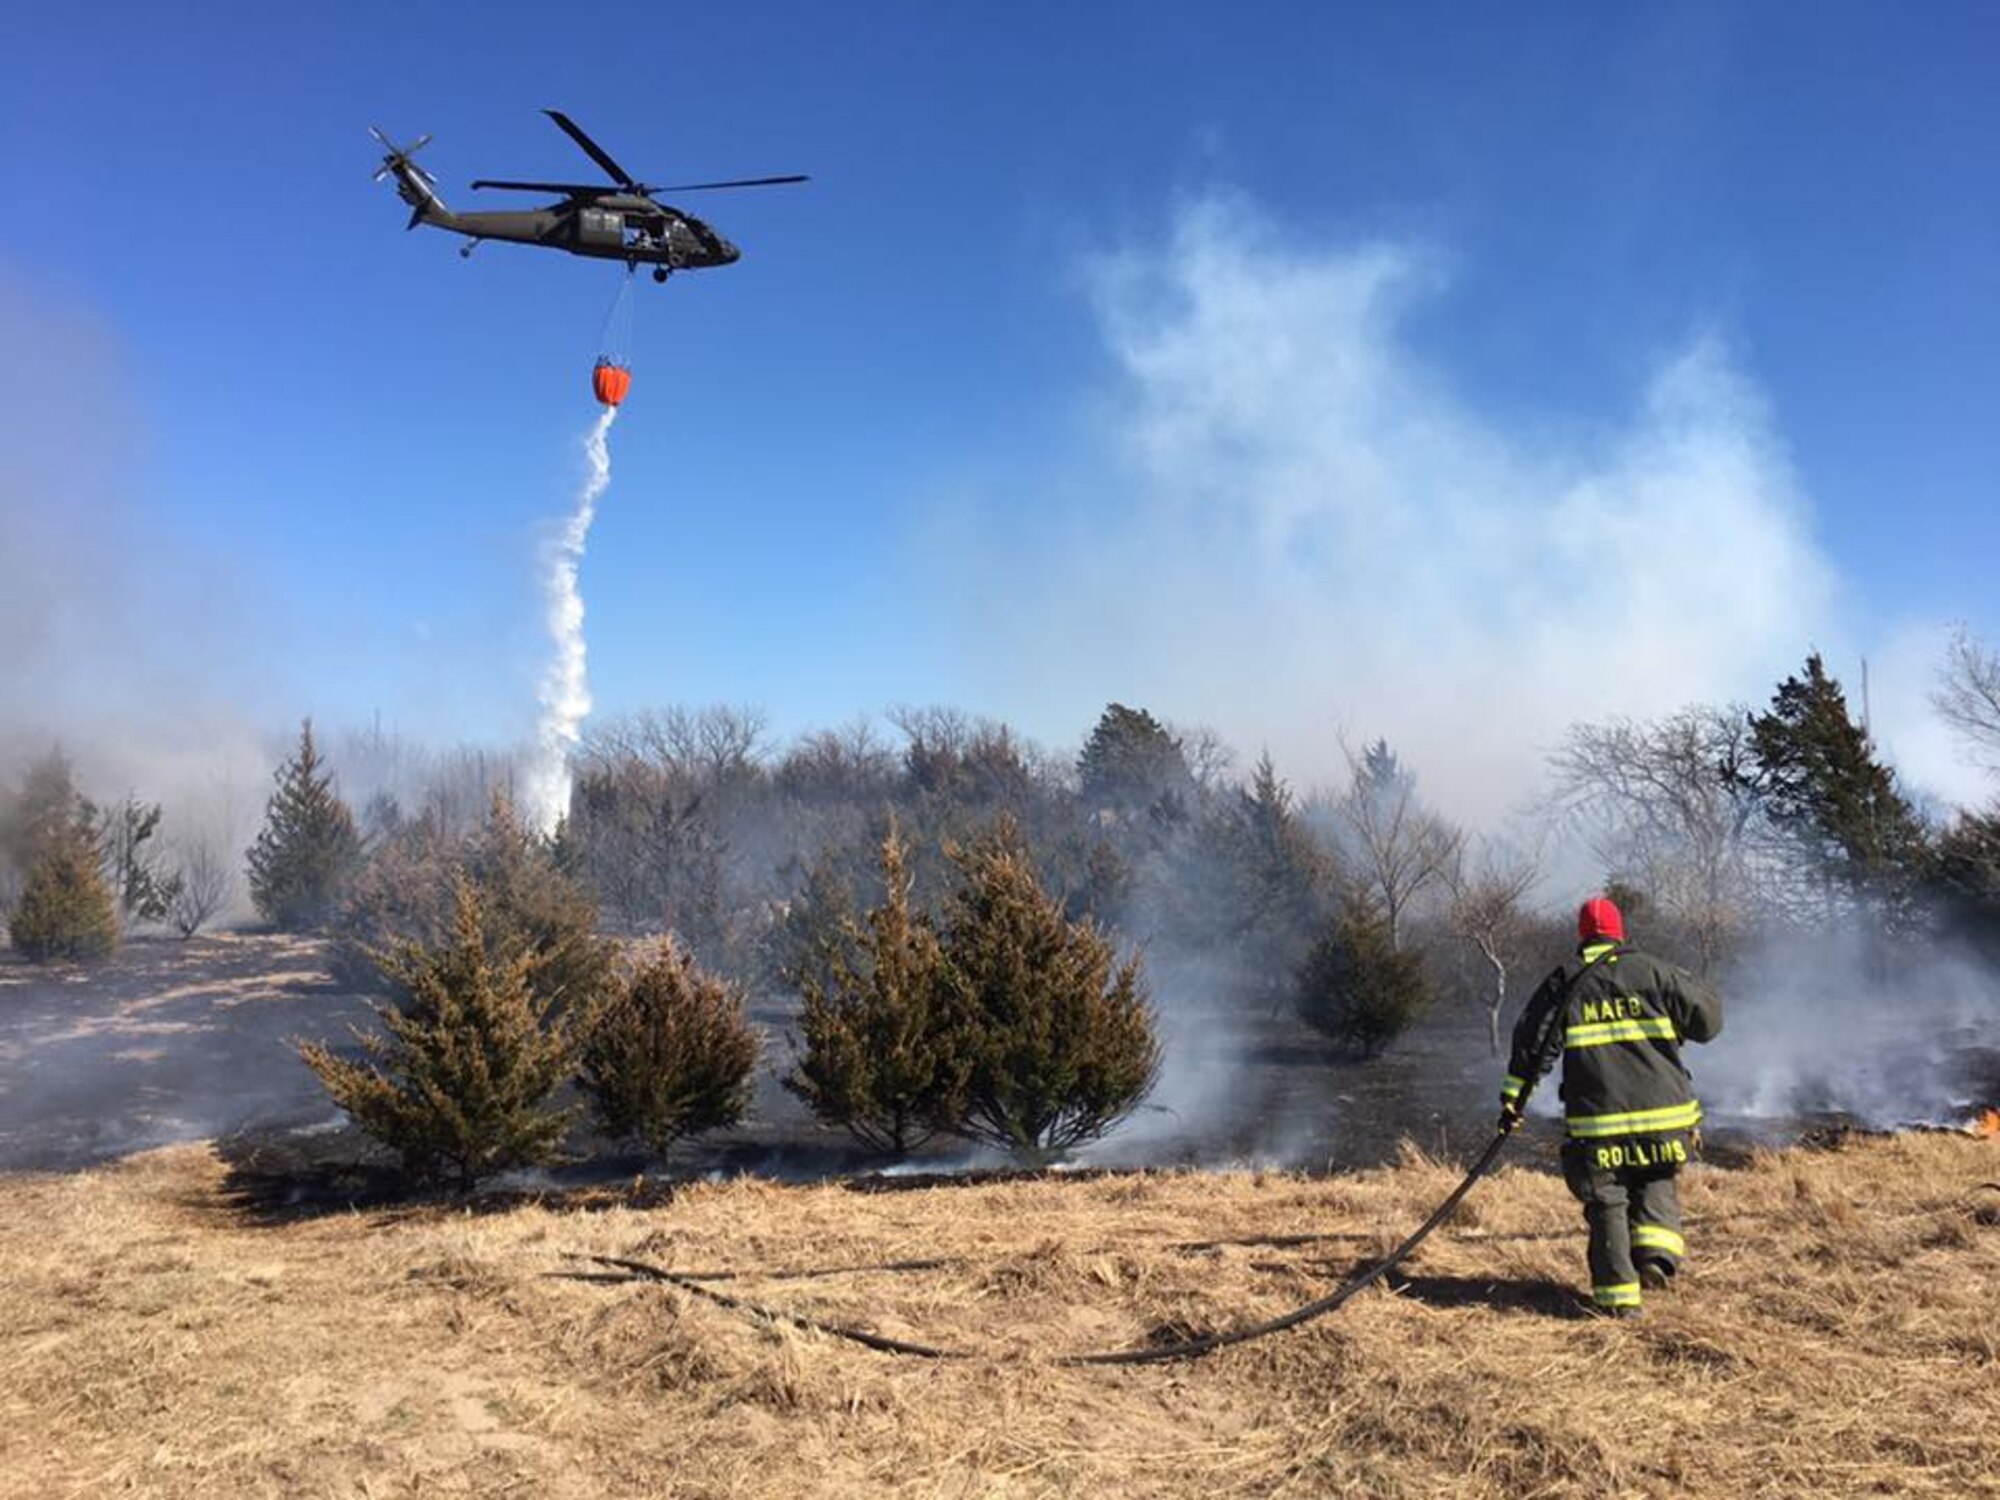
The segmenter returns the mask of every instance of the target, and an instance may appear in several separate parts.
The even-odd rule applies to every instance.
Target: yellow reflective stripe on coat
[[[1507,1075],[1503,1081],[1502,1096],[1504,1100],[1511,1100],[1519,1096],[1525,1085],[1525,1081],[1520,1077],[1513,1075]]]
[[[1678,1042],[1679,1036],[1673,1021],[1667,1017],[1648,1017],[1582,1024],[1566,1028],[1564,1036],[1565,1047],[1571,1049],[1599,1046],[1619,1042],[1661,1039]]]
[[[1614,1136],[1674,1131],[1693,1128],[1702,1119],[1699,1101],[1690,1100],[1683,1104],[1641,1111],[1589,1116],[1569,1116],[1566,1123],[1569,1135],[1583,1140]]]
[[[1685,1243],[1682,1235],[1670,1229],[1655,1225],[1639,1225],[1633,1227],[1631,1233],[1631,1244],[1636,1249],[1659,1249],[1678,1257],[1685,1255]]]
[[[1630,1306],[1640,1306],[1642,1299],[1640,1282],[1631,1282],[1593,1286],[1593,1299],[1597,1305],[1605,1307]]]

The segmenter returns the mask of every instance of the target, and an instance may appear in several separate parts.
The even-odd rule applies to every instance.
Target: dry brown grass
[[[1396,1169],[1319,1181],[1283,1175],[1157,1175],[869,1194],[747,1181],[690,1188],[666,1208],[474,1213],[428,1208],[260,1224],[228,1205],[220,1163],[203,1147],[173,1147],[86,1175],[0,1178],[0,1496],[661,1496],[938,1495],[1799,1496],[2000,1494],[2000,1191],[2000,1146],[1959,1136],[1914,1135],[1766,1156],[1742,1171],[1692,1170],[1685,1180],[1694,1258],[1682,1288],[1630,1323],[1580,1316],[1581,1228],[1574,1205],[1551,1176],[1507,1168],[1415,1256],[1398,1291],[1368,1291],[1330,1319],[1187,1364],[1101,1370],[1060,1367],[1049,1356],[1269,1316],[1316,1295],[1416,1222],[1456,1182],[1456,1169],[1409,1153]],[[579,1253],[630,1256],[690,1272],[741,1272],[716,1287],[787,1310],[973,1352],[945,1364],[881,1355],[831,1337],[761,1324],[668,1286],[561,1279]],[[842,1270],[916,1258],[947,1262],[916,1271]]]

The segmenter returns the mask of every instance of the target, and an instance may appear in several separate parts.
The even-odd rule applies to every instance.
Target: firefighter
[[[1598,895],[1584,902],[1578,914],[1579,959],[1556,968],[1531,997],[1513,1034],[1508,1074],[1502,1088],[1501,1130],[1513,1130],[1537,1081],[1561,1057],[1566,1136],[1562,1154],[1565,1182],[1585,1207],[1593,1303],[1614,1317],[1638,1314],[1644,1288],[1668,1288],[1685,1255],[1675,1183],[1702,1115],[1679,1051],[1684,1042],[1706,1043],[1722,1030],[1721,1001],[1713,989],[1690,972],[1625,945],[1624,917],[1613,901]]]

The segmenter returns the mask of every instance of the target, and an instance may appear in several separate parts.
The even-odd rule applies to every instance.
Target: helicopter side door
[[[624,229],[625,217],[622,212],[594,207],[583,207],[576,215],[575,238],[580,249],[614,252],[622,248],[625,242]]]

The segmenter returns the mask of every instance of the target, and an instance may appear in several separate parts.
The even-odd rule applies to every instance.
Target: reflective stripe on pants
[[[1589,1231],[1588,1256],[1594,1299],[1603,1306],[1630,1306],[1639,1304],[1639,1278],[1635,1257],[1654,1261],[1672,1275],[1684,1254],[1674,1167],[1602,1168],[1595,1165],[1595,1151],[1582,1143],[1566,1142],[1562,1158],[1566,1184],[1582,1204]],[[1617,1301],[1606,1300],[1606,1293],[1615,1294]]]

